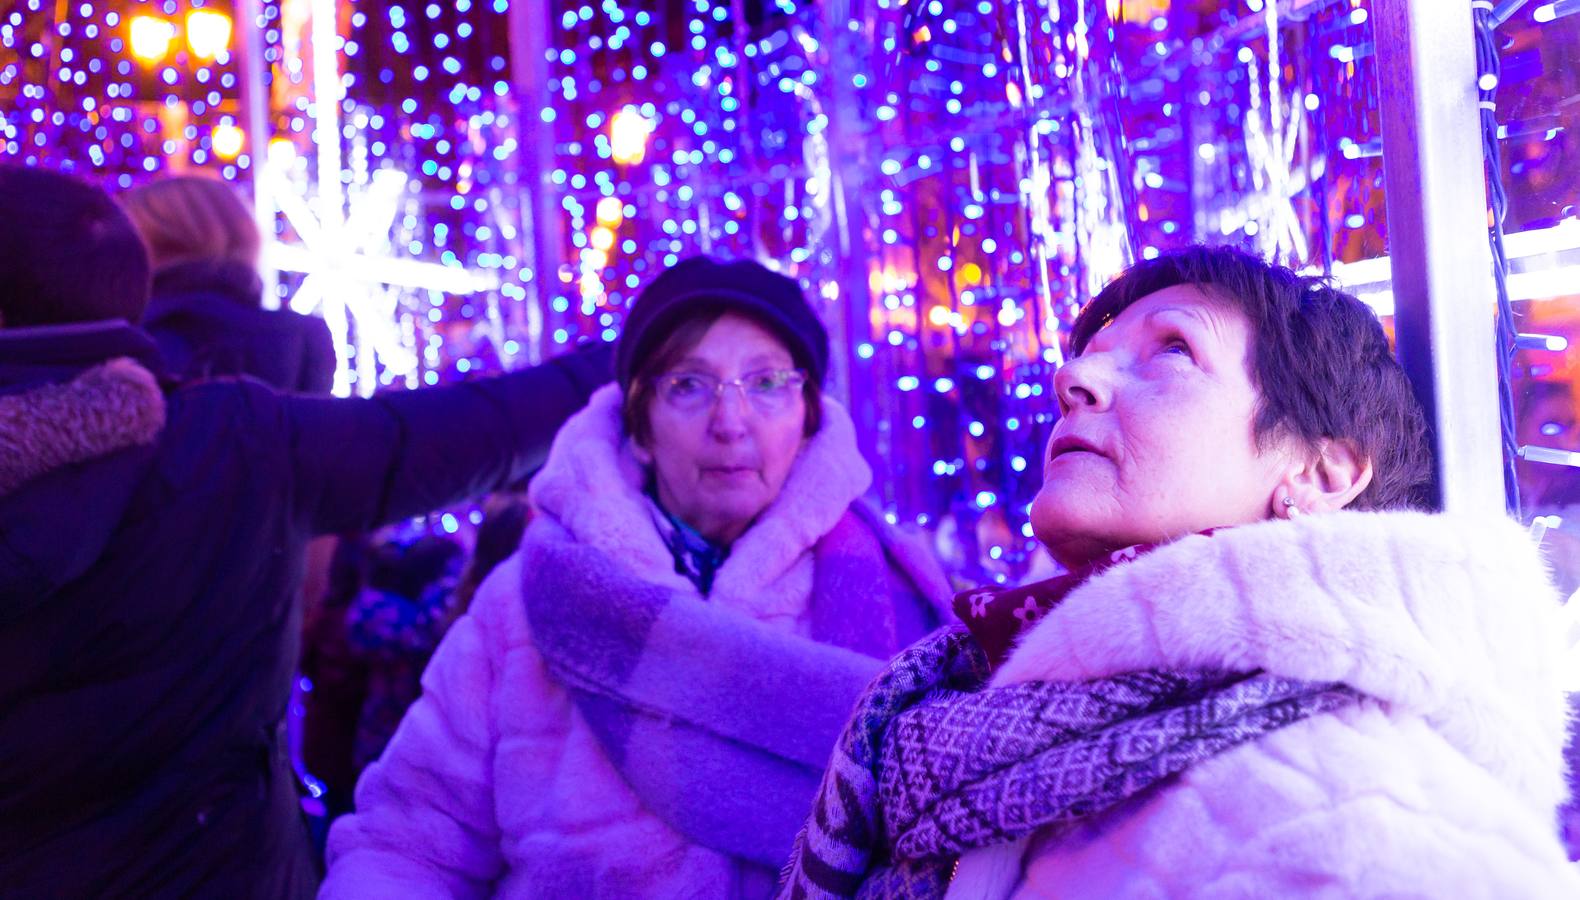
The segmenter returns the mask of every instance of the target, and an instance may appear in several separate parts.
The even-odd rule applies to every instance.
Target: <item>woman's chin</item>
[[[1037,539],[1062,566],[1073,568],[1090,562],[1136,541],[1124,541],[1125,522],[1106,521],[1099,513],[1101,505],[1073,491],[1051,491],[1046,485],[1033,502],[1030,512],[1030,523]]]
[[[698,511],[697,518],[709,526],[698,529],[714,537],[728,535],[738,536],[746,530],[770,504],[764,501],[760,492],[741,491],[737,492],[709,492],[707,507]]]
[[[1092,520],[1100,507],[1092,492],[1062,480],[1050,480],[1045,482],[1031,504],[1029,514],[1030,522],[1039,539],[1046,543],[1049,537],[1083,533],[1097,524]]]
[[[1068,569],[1082,564],[1102,551],[1095,540],[1074,523],[1061,520],[1050,520],[1038,516],[1034,506],[1031,522],[1035,536],[1055,560]]]
[[[1112,548],[1105,543],[1085,535],[1071,533],[1051,536],[1047,539],[1038,538],[1052,558],[1067,570],[1072,570],[1097,560],[1112,552]]]
[[[759,478],[704,481],[698,493],[708,505],[722,511],[726,510],[734,512],[753,507],[759,508],[766,507],[772,499]]]

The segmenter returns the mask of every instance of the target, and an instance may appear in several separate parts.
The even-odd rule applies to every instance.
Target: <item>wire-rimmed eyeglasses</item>
[[[807,373],[797,369],[766,369],[751,372],[726,380],[705,373],[675,372],[656,377],[653,382],[659,397],[674,410],[686,413],[696,413],[710,408],[721,398],[726,387],[736,387],[755,409],[766,414],[779,413],[789,408],[807,379]]]

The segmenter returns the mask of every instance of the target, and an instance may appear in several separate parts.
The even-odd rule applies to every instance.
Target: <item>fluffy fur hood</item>
[[[772,888],[772,869],[739,863],[682,835],[644,804],[575,700],[547,667],[529,619],[524,590],[555,601],[566,578],[617,597],[633,590],[632,579],[695,597],[691,582],[676,574],[643,495],[645,473],[628,449],[619,419],[620,389],[610,385],[564,426],[529,492],[538,510],[520,552],[497,568],[447,635],[424,675],[425,695],[412,708],[382,759],[369,768],[358,785],[356,813],[337,820],[329,841],[331,865],[322,896],[673,897],[767,896]],[[845,516],[871,479],[846,412],[825,399],[823,428],[804,445],[778,498],[733,546],[706,604],[742,614],[736,626],[768,648],[782,646],[782,634],[811,635],[809,602],[816,585],[813,546]],[[821,720],[826,735],[795,732],[794,741],[812,750],[807,761],[820,764],[870,667],[852,667],[844,698],[810,692],[800,713]],[[698,763],[684,723],[649,712],[622,737],[658,735],[673,752],[641,751],[653,774]],[[610,647],[586,646],[587,658],[673,695],[682,682],[666,678],[662,659],[612,666]],[[652,637],[685,632],[668,612],[627,622]],[[742,685],[784,673],[709,655],[722,672],[741,672]],[[808,801],[772,806],[790,817],[784,848]],[[731,728],[747,727],[751,715],[725,716]],[[842,651],[814,647],[818,659]],[[895,554],[890,573],[905,567]],[[571,573],[566,562],[586,562]]]
[[[1558,600],[1533,543],[1516,523],[1427,514],[1345,512],[1263,523],[1181,540],[1091,579],[1024,637],[994,682],[1088,679],[1147,667],[1261,669],[1301,679],[1344,682],[1377,701],[1393,716],[1420,717],[1458,751],[1505,785],[1533,809],[1552,810],[1566,797],[1562,754],[1566,731]]]
[[[0,497],[6,496],[24,484],[51,471],[131,447],[154,443],[165,424],[165,399],[153,374],[130,358],[117,358],[85,371],[69,382],[34,386],[17,393],[0,396]]]
[[[530,496],[540,515],[528,530],[528,541],[536,535],[566,539],[597,549],[647,582],[693,593],[692,583],[675,573],[673,560],[653,523],[644,490],[645,471],[632,453],[621,423],[619,387],[611,384],[594,393],[587,407],[569,420],[558,435],[545,466],[533,480]],[[718,574],[711,598],[760,619],[800,614],[811,586],[808,550],[828,533],[871,483],[871,472],[857,448],[853,424],[842,406],[825,396],[822,428],[804,444],[779,496],[737,542]]]

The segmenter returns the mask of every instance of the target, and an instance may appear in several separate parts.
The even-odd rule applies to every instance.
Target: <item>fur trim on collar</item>
[[[1081,680],[1149,667],[1259,669],[1311,681],[1342,681],[1374,699],[1392,714],[1421,718],[1449,743],[1538,808],[1553,809],[1566,795],[1562,756],[1567,720],[1561,672],[1563,649],[1557,598],[1533,542],[1514,522],[1414,513],[1340,513],[1250,525],[1181,540],[1091,579],[1024,637],[994,681]]]
[[[571,539],[599,550],[647,582],[694,593],[692,584],[674,571],[674,562],[652,522],[644,491],[645,471],[632,454],[621,425],[619,386],[608,385],[593,394],[587,407],[567,421],[558,434],[545,465],[532,482],[530,497],[541,515],[528,530],[528,539],[547,530],[561,530]],[[812,545],[828,533],[871,483],[871,471],[857,449],[853,424],[842,406],[825,396],[822,428],[804,445],[779,496],[736,543],[718,574],[710,597],[756,617],[800,614],[810,590],[810,566],[805,566],[805,585],[792,589],[786,576],[797,563],[807,562]]]
[[[152,373],[129,358],[117,358],[82,373],[70,382],[41,386],[13,395],[0,396],[0,496],[6,496],[21,485],[58,468],[83,462],[126,448],[153,443],[165,424],[165,399]]]

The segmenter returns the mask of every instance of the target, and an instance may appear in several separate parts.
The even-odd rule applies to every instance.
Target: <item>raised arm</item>
[[[389,522],[437,509],[516,481],[541,464],[560,425],[585,403],[591,392],[609,378],[608,345],[597,345],[529,369],[448,387],[387,393],[367,399],[281,398],[280,414],[291,442],[288,448],[295,504],[309,528],[320,533],[370,529]]]

